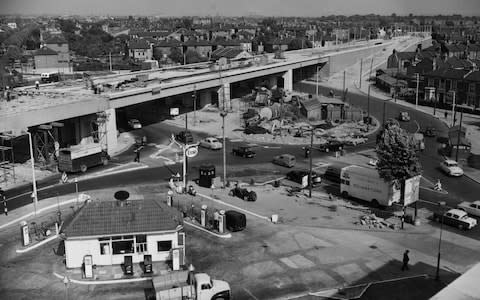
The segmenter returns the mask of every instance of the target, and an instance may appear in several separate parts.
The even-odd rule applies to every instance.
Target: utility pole
[[[318,99],[319,91],[319,72],[320,68],[318,65],[316,69],[317,70],[316,79],[316,96]]]
[[[416,97],[415,108],[418,109],[418,101],[419,85],[419,73],[416,73]]]
[[[462,126],[463,112],[463,108],[461,108],[460,117],[459,129],[458,130],[457,143],[456,156],[455,160],[458,162],[459,149],[460,143],[460,138],[462,131]]]
[[[369,79],[369,81],[372,75],[373,61],[374,60],[373,56],[372,56],[370,68]]]
[[[359,87],[361,90],[362,80],[362,72],[363,62],[363,58],[361,58],[360,67],[359,83]]]
[[[313,184],[312,175],[312,168],[313,144],[314,129],[312,126],[311,133],[310,145],[309,158],[309,177],[308,181],[309,187],[309,198],[313,197],[312,196],[312,188]]]
[[[112,72],[112,65],[111,52],[109,52],[109,60],[110,72]]]
[[[346,75],[346,71],[344,71],[343,74],[343,92],[345,92],[345,85]]]
[[[456,119],[455,113],[456,97],[456,91],[453,91],[453,97],[452,114],[452,128],[455,124],[455,117]]]
[[[226,186],[226,177],[227,179],[226,172],[226,147],[225,128],[225,118],[228,113],[226,112],[228,111],[223,110],[220,115],[221,115],[222,119],[222,128],[223,144],[223,148],[222,146],[223,152],[223,188],[227,187]]]
[[[32,138],[31,133],[30,133],[27,128],[26,134],[27,133],[29,140],[29,146],[31,163],[32,175],[32,183],[33,189],[32,196],[34,205],[34,209],[35,217],[37,212],[38,199],[37,188],[35,174],[34,160],[33,147]]]
[[[193,119],[194,119],[193,123],[195,127],[196,125],[196,101],[197,103],[196,98],[196,85],[194,85],[194,90],[192,96],[193,100],[194,112]]]
[[[369,128],[370,122],[370,93],[371,85],[368,86],[367,104],[367,128]]]
[[[185,138],[185,144],[183,148],[184,169],[183,171],[184,191],[185,192],[187,191],[188,171],[188,158],[186,154],[186,151],[188,147],[186,135]],[[185,115],[185,136],[188,131],[188,112],[186,112]]]

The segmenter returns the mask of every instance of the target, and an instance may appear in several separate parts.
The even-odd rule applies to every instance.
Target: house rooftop
[[[34,55],[36,56],[45,55],[55,55],[59,54],[55,51],[45,46],[39,49],[40,50],[35,51]]]
[[[183,225],[182,219],[176,210],[157,200],[128,200],[122,201],[116,200],[112,201],[87,202],[80,210],[77,214],[65,227],[63,231],[67,238],[76,237],[99,236],[105,236],[129,234],[177,230],[178,225]]]

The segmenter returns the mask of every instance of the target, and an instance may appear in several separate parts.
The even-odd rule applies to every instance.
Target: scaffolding
[[[40,164],[42,167],[51,168],[55,168],[57,161],[57,154],[59,148],[58,137],[58,128],[63,127],[63,123],[55,122],[51,122],[53,123],[40,125],[32,130],[32,135],[34,152],[34,156],[35,162]]]
[[[7,135],[0,135],[1,142],[0,149],[2,161],[1,159],[0,164],[0,183],[7,183],[11,180],[16,181],[14,162],[13,141],[13,136]],[[6,146],[5,143],[6,141],[10,141],[10,146]],[[10,157],[7,156],[10,151]]]
[[[105,112],[99,112],[97,113],[96,114],[96,118],[92,123],[92,133],[94,140],[94,142],[99,143],[101,144],[102,150],[106,151],[108,150],[107,135],[107,123],[109,116],[109,114]]]

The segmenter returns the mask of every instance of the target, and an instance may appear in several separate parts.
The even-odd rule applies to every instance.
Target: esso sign
[[[197,146],[193,146],[188,148],[185,150],[185,155],[190,158],[195,157],[198,153],[198,148]]]

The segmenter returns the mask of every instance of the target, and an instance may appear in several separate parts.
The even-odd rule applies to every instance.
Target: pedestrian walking
[[[444,117],[446,120],[448,116],[448,112],[446,110],[444,113]]]
[[[409,250],[406,250],[403,255],[403,264],[401,269],[402,271],[409,270],[408,264],[409,260],[409,255],[408,257]]]
[[[138,148],[134,150],[135,156],[134,162],[140,162],[140,148]]]

